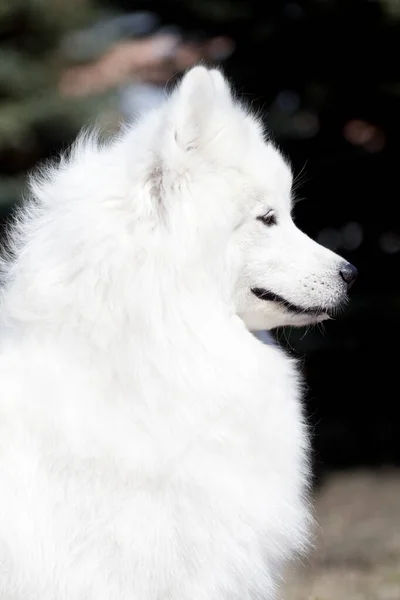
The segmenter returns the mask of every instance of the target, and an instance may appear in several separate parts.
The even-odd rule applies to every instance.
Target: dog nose
[[[340,275],[347,285],[347,286],[349,290],[357,278],[358,272],[356,267],[350,263],[347,263],[342,267],[340,271]]]

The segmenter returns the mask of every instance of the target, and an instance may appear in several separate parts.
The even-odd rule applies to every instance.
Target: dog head
[[[201,236],[203,241],[202,249],[208,258],[223,264],[224,273],[220,284],[228,287],[234,309],[251,330],[268,329],[285,325],[303,326],[327,319],[346,303],[348,290],[357,276],[356,268],[337,255],[313,241],[296,227],[292,217],[292,175],[290,167],[274,144],[267,137],[257,118],[233,96],[228,84],[219,71],[196,67],[187,73],[163,109],[163,152],[161,158],[163,166],[162,187],[166,198],[175,196],[170,208],[173,214],[178,203],[181,212],[184,202],[186,218],[184,225],[181,219],[174,235],[186,238],[187,247]],[[176,194],[183,196],[178,202]]]

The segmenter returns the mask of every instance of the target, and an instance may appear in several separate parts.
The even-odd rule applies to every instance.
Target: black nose
[[[340,273],[340,274],[342,278],[346,283],[349,290],[351,286],[352,286],[356,279],[358,274],[357,268],[353,265],[349,263],[347,263],[341,268]]]

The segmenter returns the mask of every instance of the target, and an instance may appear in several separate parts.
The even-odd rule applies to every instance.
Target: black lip
[[[288,311],[297,314],[305,314],[314,316],[318,316],[322,314],[329,314],[330,311],[321,307],[304,308],[296,305],[286,300],[282,297],[274,293],[262,288],[252,288],[251,290],[254,295],[261,300],[275,302],[281,305]]]

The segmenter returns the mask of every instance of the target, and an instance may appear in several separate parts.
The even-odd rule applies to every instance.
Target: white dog
[[[348,288],[355,277],[356,269],[297,230],[291,218],[291,170],[255,119],[234,97],[220,72],[196,66],[161,107],[112,142],[100,146],[91,136],[81,137],[70,157],[32,181],[32,200],[24,207],[11,234],[12,254],[5,262],[1,315],[0,377],[0,600],[262,600],[274,598],[285,562],[308,545],[310,517],[306,491],[309,482],[308,438],[300,401],[301,387],[295,363],[273,344],[263,345],[248,330],[269,329],[282,325],[307,325],[327,318],[346,301]]]

